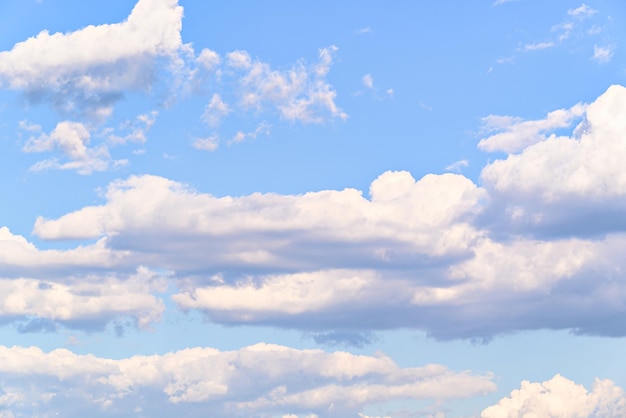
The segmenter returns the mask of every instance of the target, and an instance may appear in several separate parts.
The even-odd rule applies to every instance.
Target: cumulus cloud
[[[23,150],[28,153],[39,153],[49,151],[59,151],[62,156],[61,160],[54,158],[39,161],[31,167],[31,171],[39,171],[54,168],[68,170],[75,170],[80,174],[86,175],[96,171],[104,171],[108,169],[125,165],[128,160],[112,160],[107,146],[103,144],[97,146],[89,147],[91,136],[90,129],[81,122],[63,121],[57,124],[50,134],[41,133],[41,126],[26,123],[22,123],[22,128],[38,136],[31,136],[24,145]]]
[[[483,150],[491,152],[500,151],[511,153],[524,149],[528,146],[546,139],[546,133],[553,131],[557,129],[569,127],[575,121],[580,119],[586,110],[586,106],[582,104],[577,104],[569,109],[561,109],[550,112],[545,119],[526,121],[517,117],[493,115],[486,116],[482,120],[483,124],[481,128],[482,132],[492,134],[487,137],[480,140],[478,147]]]
[[[481,171],[482,188],[460,174],[427,175],[417,181],[407,172],[385,172],[371,183],[368,196],[356,189],[316,191],[298,195],[264,194],[216,197],[160,176],[136,176],[110,183],[102,204],[85,207],[55,219],[37,218],[32,232],[42,239],[99,239],[98,244],[61,253],[68,264],[78,263],[84,253],[100,251],[90,267],[89,261],[82,268],[123,268],[130,273],[141,266],[156,271],[171,271],[173,300],[180,309],[201,311],[212,321],[230,324],[261,324],[300,329],[327,341],[366,341],[358,338],[379,329],[400,328],[421,329],[438,338],[489,338],[500,333],[536,328],[569,329],[576,333],[618,336],[624,332],[618,321],[626,320],[626,287],[617,274],[626,267],[618,249],[626,246],[626,179],[623,172],[626,95],[625,87],[613,86],[592,103],[552,112],[543,120],[527,121],[512,117],[487,118],[489,129],[502,131],[481,142],[483,148],[516,150],[505,158],[490,163]],[[54,264],[42,261],[53,254],[30,248],[17,237],[10,237],[28,256],[23,260],[36,260],[30,270],[52,269]],[[571,136],[548,135],[553,129],[570,129]],[[194,144],[211,148],[213,142]]]
[[[568,111],[551,112],[546,120],[531,122],[532,127],[525,122],[504,123],[508,131],[483,140],[480,146],[484,149],[505,149],[519,151],[486,166],[482,171],[481,178],[491,197],[496,201],[498,214],[509,224],[537,232],[552,234],[556,230],[566,234],[573,233],[576,229],[582,233],[586,228],[597,233],[625,230],[622,213],[626,208],[626,176],[621,165],[626,152],[624,137],[626,130],[626,88],[615,84],[589,105],[577,105]],[[583,120],[570,135],[560,136],[553,134],[547,138],[537,135],[538,128],[562,126],[572,121],[571,116],[579,115],[583,108]]]
[[[147,90],[153,84],[155,69],[161,59],[174,69],[184,48],[180,36],[183,12],[176,0],[140,0],[135,6],[127,19],[121,23],[90,26],[66,34],[43,31],[37,35],[14,45],[11,50],[0,52],[0,85],[22,92],[32,101],[46,101],[63,114],[85,115],[92,118],[101,119],[111,114],[114,103],[122,98],[126,90]]]
[[[626,395],[622,389],[609,380],[596,379],[590,392],[583,386],[557,374],[552,379],[539,383],[532,383],[528,381],[523,381],[520,388],[511,392],[510,396],[501,400],[496,404],[485,409],[481,414],[481,418],[522,417],[580,418],[618,418],[626,415]]]
[[[347,118],[347,114],[340,109],[335,102],[336,94],[332,87],[325,79],[330,69],[334,55],[338,48],[335,46],[319,49],[319,62],[315,65],[308,67],[301,62],[286,71],[275,70],[267,63],[252,58],[247,51],[235,51],[227,54],[227,66],[241,74],[237,74],[238,94],[238,105],[244,109],[254,109],[259,111],[269,107],[275,109],[282,119],[307,123],[319,123],[337,118],[342,119]]]
[[[42,326],[54,329],[58,323],[72,328],[103,329],[108,323],[128,317],[139,326],[144,328],[159,319],[164,310],[163,302],[153,294],[165,291],[165,278],[137,265],[128,257],[130,253],[112,251],[106,247],[105,240],[89,245],[67,250],[40,250],[21,236],[12,234],[6,227],[1,227],[0,235],[0,322],[20,322],[24,331],[35,331]]]
[[[617,335],[622,331],[606,323],[606,318],[622,314],[624,287],[612,279],[614,270],[624,264],[615,249],[622,247],[625,238],[619,234],[595,241],[573,238],[545,241],[512,234],[502,241],[490,231],[490,223],[480,224],[484,212],[494,211],[494,199],[466,178],[457,174],[428,175],[416,181],[408,172],[386,172],[371,184],[368,200],[359,190],[324,191],[295,195],[255,194],[248,196],[219,198],[197,192],[179,183],[156,176],[135,177],[111,183],[103,205],[87,207],[55,219],[38,218],[33,232],[43,239],[95,238],[104,236],[109,250],[129,253],[137,264],[172,271],[178,291],[171,297],[182,310],[197,309],[216,322],[276,325],[313,332],[350,333],[402,327],[422,329],[439,338],[488,337],[517,329],[550,328],[605,335]]]
[[[137,245],[153,242],[151,238],[142,241],[139,236],[143,234],[147,237],[155,233],[165,236],[172,234],[165,245],[184,245],[174,237],[189,234],[195,235],[213,249],[210,256],[204,250],[197,257],[223,267],[230,265],[282,266],[291,269],[309,268],[319,263],[306,260],[312,247],[337,259],[352,254],[345,262],[353,264],[361,253],[364,260],[374,256],[378,262],[420,254],[434,257],[463,253],[474,233],[463,220],[478,210],[477,203],[485,194],[469,180],[457,174],[429,175],[417,181],[407,172],[386,172],[373,182],[370,189],[371,200],[364,197],[360,191],[354,189],[320,191],[299,195],[253,194],[249,196],[217,198],[190,190],[181,184],[155,176],[142,176],[112,183],[106,195],[107,204],[84,208],[55,220],[37,219],[33,233],[45,239],[94,238],[103,235],[111,236],[110,244],[124,246],[124,236],[132,234]],[[247,243],[239,242],[232,247],[220,244],[215,247],[217,240],[234,244],[244,234],[248,235]],[[166,250],[161,256],[168,257]]]
[[[202,117],[203,121],[210,126],[215,127],[219,125],[222,118],[230,113],[231,111],[230,107],[224,102],[219,94],[215,93],[212,97],[209,103],[205,108],[204,113]]]
[[[474,374],[468,371],[457,373],[439,365],[429,365],[417,368],[400,368],[386,355],[362,356],[341,352],[326,352],[319,350],[299,350],[277,345],[260,343],[234,351],[221,351],[211,348],[190,348],[162,355],[142,356],[114,360],[87,355],[78,355],[62,348],[47,353],[35,347],[0,347],[0,378],[12,383],[3,387],[5,394],[0,400],[4,409],[18,415],[29,415],[40,409],[65,414],[77,407],[91,416],[109,416],[132,410],[148,415],[169,415],[175,411],[186,416],[205,416],[208,409],[214,416],[265,416],[269,414],[314,414],[318,416],[354,416],[368,404],[397,399],[445,400],[485,394],[496,390],[491,376]]]

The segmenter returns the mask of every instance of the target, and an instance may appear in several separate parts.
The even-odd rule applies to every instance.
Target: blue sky
[[[0,417],[60,416],[145,417],[171,416],[332,417],[620,417],[626,415],[625,309],[626,183],[626,60],[623,53],[626,7],[619,1],[358,2],[212,2],[177,0],[113,0],[100,5],[72,0],[4,1],[0,5],[0,289]]]

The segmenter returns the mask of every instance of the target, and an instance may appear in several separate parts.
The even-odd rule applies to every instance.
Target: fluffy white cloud
[[[54,329],[57,322],[74,328],[103,328],[108,322],[124,318],[132,318],[140,328],[145,328],[160,318],[164,310],[163,302],[153,295],[154,291],[165,291],[164,282],[144,268],[135,275],[121,279],[116,277],[94,276],[67,278],[60,282],[24,278],[0,279],[0,319],[26,320],[26,325],[21,325],[22,331],[41,331],[41,325]]]
[[[222,118],[230,113],[231,111],[230,107],[224,102],[219,94],[215,93],[212,97],[210,102],[206,107],[202,118],[204,122],[210,126],[215,127],[219,125]]]
[[[255,194],[249,196],[216,198],[210,195],[197,193],[176,182],[153,176],[132,177],[127,180],[112,183],[106,195],[107,204],[84,208],[55,220],[37,219],[33,233],[45,239],[94,238],[104,234],[110,236],[113,248],[121,248],[132,235],[134,249],[144,245],[152,247],[158,242],[163,252],[160,257],[169,257],[192,236],[207,245],[200,251],[188,253],[186,263],[203,263],[193,267],[251,265],[293,269],[305,268],[318,264],[321,260],[309,260],[312,249],[333,258],[336,264],[341,256],[349,256],[345,263],[355,263],[355,255],[360,254],[364,263],[371,264],[370,257],[385,263],[399,257],[423,256],[434,257],[463,253],[477,233],[463,220],[479,211],[478,203],[485,193],[465,177],[453,174],[429,175],[416,182],[408,172],[386,172],[371,184],[371,200],[366,199],[360,191],[352,189],[337,191],[330,190],[297,195]]]
[[[618,418],[626,415],[626,395],[622,389],[609,380],[596,379],[590,393],[585,387],[559,375],[555,375],[552,379],[540,383],[522,382],[520,389],[512,391],[510,396],[502,399],[499,403],[484,410],[481,415],[482,418],[544,417],[549,418]]]
[[[560,109],[549,113],[545,119],[539,120],[525,121],[520,118],[508,116],[489,115],[483,118],[483,122],[482,131],[491,134],[491,135],[481,140],[478,145],[480,149],[491,152],[498,151],[503,151],[509,153],[513,153],[521,150],[531,145],[546,139],[545,133],[561,128],[569,127],[574,121],[581,118],[585,112],[586,106],[578,104],[569,109]]]
[[[181,184],[155,176],[133,177],[110,185],[103,205],[86,207],[56,219],[38,218],[33,232],[43,239],[94,238],[105,236],[108,250],[131,253],[134,262],[155,269],[173,270],[179,291],[172,297],[181,309],[198,309],[217,322],[270,324],[316,331],[344,329],[351,332],[394,327],[421,328],[440,338],[488,337],[515,329],[555,328],[602,335],[622,335],[606,318],[623,315],[626,291],[621,281],[614,281],[615,271],[626,267],[615,249],[624,245],[625,238],[618,231],[602,239],[566,238],[545,240],[528,237],[527,220],[519,230],[497,228],[499,219],[495,214],[517,220],[536,215],[541,226],[543,212],[527,213],[526,208],[541,195],[514,188],[508,194],[489,181],[491,171],[554,139],[550,138],[528,147],[520,154],[487,166],[482,174],[490,194],[459,174],[428,175],[417,181],[407,172],[385,172],[371,184],[368,200],[359,190],[322,191],[296,195],[259,194],[220,198],[197,192]],[[621,119],[614,117],[613,89],[585,109],[587,120],[576,129],[583,136],[603,138],[597,149],[611,143],[609,136],[621,136]],[[493,175],[494,181],[524,182],[525,187],[533,187],[532,179],[514,169],[509,176]],[[563,193],[568,189],[551,181],[542,183]],[[599,176],[600,165],[592,169]],[[615,164],[613,178],[619,174]],[[577,138],[562,141],[577,143]]]
[[[42,133],[39,125],[22,124],[23,128],[37,135],[29,137],[22,150],[31,153],[39,153],[49,151],[59,151],[64,158],[60,161],[56,158],[48,159],[38,162],[31,167],[34,172],[52,168],[75,170],[80,174],[86,175],[96,171],[103,171],[125,165],[128,160],[112,160],[107,146],[103,144],[89,148],[91,137],[90,129],[80,122],[62,121],[57,124],[50,134]],[[134,133],[141,136],[142,132],[138,131]]]
[[[129,252],[106,249],[105,238],[94,244],[67,250],[39,250],[21,236],[12,234],[6,227],[1,227],[0,233],[0,322],[17,321],[24,332],[55,329],[57,323],[72,327],[90,329],[103,328],[108,322],[129,318],[138,325],[144,328],[159,319],[164,310],[164,303],[153,294],[165,291],[166,279],[143,267],[138,267],[129,257]]]
[[[623,162],[626,157],[626,88],[615,84],[588,106],[576,106],[572,109],[585,109],[583,122],[578,125],[571,136],[551,136],[538,142],[533,138],[519,153],[511,154],[504,160],[497,160],[483,169],[481,177],[491,196],[496,202],[493,216],[501,217],[515,227],[552,234],[558,231],[568,234],[575,230],[582,232],[585,228],[600,233],[612,230],[624,230],[621,213],[626,209],[626,174],[623,169]],[[508,143],[523,143],[537,133],[534,128],[529,134],[517,135],[510,131],[506,133]],[[550,123],[553,128],[560,124]],[[498,143],[492,139],[491,144]]]
[[[337,47],[333,46],[319,50],[319,63],[309,68],[300,63],[295,65],[290,69],[285,71],[275,70],[267,63],[252,58],[247,51],[235,51],[227,54],[227,66],[231,69],[243,73],[237,74],[238,92],[238,105],[245,109],[254,109],[258,111],[269,106],[277,110],[281,118],[292,121],[298,121],[304,123],[321,123],[329,119],[339,118],[344,120],[348,115],[338,107],[335,102],[336,93],[325,79],[330,69]]]
[[[82,114],[97,118],[107,117],[111,112],[113,103],[121,98],[125,90],[141,90],[149,88],[153,80],[154,69],[159,59],[164,59],[171,64],[170,68],[174,69],[184,48],[180,35],[183,11],[176,0],[139,0],[127,19],[121,23],[90,26],[71,32],[50,34],[46,31],[17,44],[9,51],[0,52],[0,85],[23,92],[33,100],[49,100],[59,111]]]
[[[283,414],[315,414],[319,416],[354,416],[367,404],[395,399],[418,399],[441,400],[479,395],[496,390],[491,375],[479,375],[466,371],[457,373],[437,364],[416,368],[400,368],[384,355],[362,356],[341,352],[330,353],[319,350],[298,350],[282,346],[261,343],[234,351],[220,351],[210,348],[191,348],[162,355],[139,356],[118,360],[99,358],[92,355],[77,355],[65,349],[59,349],[46,353],[35,347],[0,347],[0,376],[4,382],[10,381],[11,385],[3,384],[2,406],[16,415],[30,415],[39,408],[63,414],[77,407],[91,416],[109,416],[131,410],[152,416],[166,416],[174,410],[187,416],[206,416],[207,409],[215,416]]]

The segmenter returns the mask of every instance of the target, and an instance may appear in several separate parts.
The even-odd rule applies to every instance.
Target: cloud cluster
[[[626,395],[622,389],[609,380],[596,379],[590,393],[585,387],[557,374],[552,379],[539,383],[534,383],[523,381],[520,388],[511,392],[510,396],[501,400],[498,404],[486,408],[481,414],[481,418],[525,417],[574,418],[616,418],[626,416]]]
[[[385,355],[365,356],[341,352],[326,352],[319,350],[299,350],[277,345],[261,343],[234,351],[221,351],[211,348],[190,348],[162,355],[138,356],[116,360],[76,354],[62,348],[47,353],[35,347],[0,347],[0,379],[1,385],[0,407],[18,416],[29,415],[44,410],[63,415],[75,414],[79,411],[94,416],[115,416],[132,411],[137,416],[168,415],[183,408],[186,416],[206,416],[207,409],[216,417],[240,415],[251,416],[264,416],[280,414],[314,414],[318,416],[355,416],[366,405],[397,399],[416,399],[439,400],[482,395],[496,390],[491,376],[474,374],[468,371],[457,373],[437,364],[414,368],[401,368]]]
[[[506,130],[506,138],[493,136],[483,144],[513,144],[517,152],[484,167],[482,174],[483,188],[459,174],[427,175],[417,181],[407,172],[385,172],[371,184],[368,198],[355,189],[317,191],[300,195],[254,194],[247,196],[218,198],[158,176],[137,176],[111,183],[104,204],[82,208],[55,219],[37,218],[33,233],[44,239],[105,239],[107,251],[132,255],[135,264],[170,271],[178,291],[173,298],[180,308],[201,310],[215,322],[267,324],[354,337],[356,332],[403,327],[422,329],[439,338],[487,337],[516,330],[548,328],[602,335],[624,335],[618,322],[625,317],[626,287],[618,273],[626,267],[617,249],[626,244],[622,220],[626,188],[620,163],[624,155],[626,88],[613,85],[593,103],[551,113],[543,122],[500,121],[498,126]],[[574,116],[582,120],[569,136],[547,135],[572,123]],[[243,66],[249,63],[244,53],[229,59]],[[581,221],[590,215],[595,222]]]
[[[223,58],[217,53],[205,48],[200,52],[197,62],[205,71],[215,75],[220,80],[213,87],[219,91],[214,93],[205,108],[201,119],[213,130],[209,138],[198,138],[192,144],[194,148],[212,151],[218,147],[220,135],[218,128],[224,119],[232,114],[273,116],[277,116],[282,120],[307,124],[318,124],[337,119],[346,119],[347,115],[336,103],[336,92],[326,79],[338,48],[334,45],[320,50],[317,64],[308,65],[302,60],[284,70],[275,69],[268,63],[252,57],[248,51],[240,50],[231,51]],[[228,141],[228,145],[255,137],[260,132],[258,127],[255,131],[247,134],[240,130]],[[264,126],[268,123],[261,120],[257,126]]]
[[[549,33],[541,40],[534,42],[526,42],[518,46],[516,52],[533,53],[558,48],[569,44],[576,41],[577,46],[576,50],[591,48],[593,45],[593,53],[590,58],[600,63],[607,63],[612,59],[615,48],[615,43],[609,37],[605,35],[602,40],[604,44],[600,46],[588,41],[601,33],[606,33],[606,26],[598,23],[598,19],[594,19],[598,11],[585,4],[581,4],[579,7],[567,10],[566,17],[559,23],[552,26]],[[506,58],[501,58],[496,60],[497,64],[510,63],[515,61],[516,56],[514,54]],[[496,6],[508,3],[515,0],[497,0],[492,4]]]
[[[130,93],[138,92],[155,96],[155,91],[166,90],[163,106],[171,105],[174,93],[208,90],[212,93],[201,118],[213,131],[208,135],[194,140],[191,145],[197,149],[213,151],[219,146],[221,135],[217,128],[230,113],[264,115],[306,124],[346,118],[347,114],[336,104],[336,92],[327,79],[337,46],[319,49],[319,62],[308,66],[302,60],[284,70],[274,69],[266,62],[252,57],[248,52],[238,50],[227,53],[224,59],[216,52],[205,47],[196,57],[191,44],[184,44],[181,37],[183,10],[176,0],[139,0],[126,20],[120,23],[89,26],[72,32],[51,34],[46,31],[17,44],[10,50],[0,52],[0,88],[17,90],[32,104],[47,103],[63,118],[47,135],[36,125],[23,125],[35,131],[22,149],[26,152],[61,152],[61,158],[48,158],[30,167],[34,171],[53,169],[75,170],[80,174],[108,170],[127,164],[128,160],[115,160],[110,157],[108,145],[124,144],[128,142],[145,142],[147,131],[154,122],[156,110],[138,116],[136,125],[126,136],[109,127],[103,130],[109,144],[87,146],[100,126],[112,117],[115,105]],[[249,133],[242,129],[229,135],[228,145],[268,133],[269,124],[262,119]]]

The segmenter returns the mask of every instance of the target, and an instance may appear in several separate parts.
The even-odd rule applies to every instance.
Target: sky
[[[0,417],[358,417],[491,418],[533,416],[567,418],[626,416],[626,257],[626,54],[626,4],[618,0],[540,2],[531,0],[462,1],[288,1],[112,0],[98,3],[73,0],[1,0],[0,15]]]

